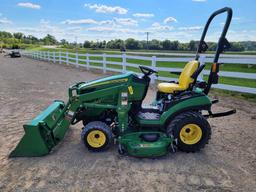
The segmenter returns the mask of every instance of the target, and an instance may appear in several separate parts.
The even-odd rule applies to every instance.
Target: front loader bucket
[[[58,142],[62,140],[70,124],[69,120],[65,118],[66,107],[63,101],[54,101],[52,104],[33,120],[27,124],[23,125],[25,134],[20,141],[16,147],[11,153],[8,157],[21,157],[42,156],[48,154],[54,146],[58,144]]]

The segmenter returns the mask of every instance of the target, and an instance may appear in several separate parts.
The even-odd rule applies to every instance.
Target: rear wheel
[[[179,150],[187,152],[194,152],[198,151],[205,146],[208,142],[210,138],[211,134],[211,128],[207,120],[206,120],[204,116],[197,112],[190,111],[181,114],[175,117],[168,126],[167,129],[167,134],[174,137],[174,138],[177,142],[176,144]]]
[[[113,138],[111,128],[106,124],[100,121],[94,121],[87,124],[86,125],[83,129],[81,134],[81,138],[87,148],[92,151],[103,151],[109,148],[111,145],[113,141]]]

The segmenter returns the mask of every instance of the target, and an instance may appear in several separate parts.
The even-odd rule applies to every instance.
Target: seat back
[[[190,87],[188,86],[195,81],[194,80],[192,77],[191,77],[198,68],[199,66],[199,62],[195,60],[193,61],[191,61],[186,64],[182,72],[179,77],[179,84],[184,90]]]

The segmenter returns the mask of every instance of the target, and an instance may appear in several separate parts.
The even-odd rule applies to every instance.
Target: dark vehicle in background
[[[12,58],[22,57],[21,56],[21,55],[19,51],[12,51],[8,54],[6,55],[9,56]]]

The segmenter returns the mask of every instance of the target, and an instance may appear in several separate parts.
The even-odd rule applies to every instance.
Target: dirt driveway
[[[48,156],[35,158],[17,158],[9,159],[8,155],[23,135],[23,124],[34,117],[55,99],[67,99],[67,87],[76,82],[99,78],[102,74],[89,72],[69,66],[49,63],[25,58],[10,59],[0,55],[0,172],[0,191],[102,191],[145,191],[149,192],[154,191],[256,191],[256,104],[230,97],[220,98],[223,102],[213,109],[218,110],[224,110],[237,107],[238,113],[232,116],[210,120],[213,131],[212,138],[208,146],[199,153],[185,153],[179,152],[156,159],[140,159],[118,155],[116,146],[112,147],[109,151],[101,153],[89,153],[80,141],[81,124],[71,127],[67,133],[65,139]],[[151,89],[148,94],[147,101],[153,98],[154,93]]]

